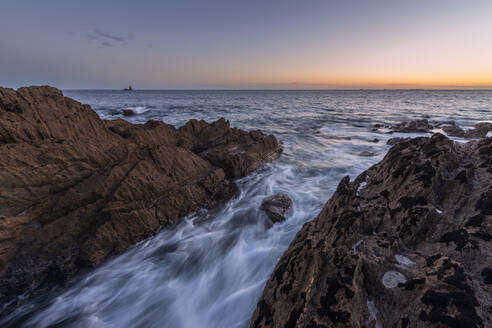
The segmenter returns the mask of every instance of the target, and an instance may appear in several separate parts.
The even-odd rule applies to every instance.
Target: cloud
[[[106,41],[104,41],[100,44],[104,47],[114,47],[115,45],[113,43]]]
[[[114,47],[119,46],[124,44],[128,41],[132,39],[132,36],[122,36],[116,35],[97,29],[96,29],[86,35],[88,40],[98,43],[101,47]]]

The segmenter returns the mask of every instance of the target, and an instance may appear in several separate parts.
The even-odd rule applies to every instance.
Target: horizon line
[[[480,88],[472,87],[453,87],[441,88],[435,87],[413,88],[147,88],[135,89],[126,92],[143,91],[420,91],[418,90],[427,91],[492,91],[492,86]],[[63,91],[125,91],[124,89],[108,88],[58,88]]]

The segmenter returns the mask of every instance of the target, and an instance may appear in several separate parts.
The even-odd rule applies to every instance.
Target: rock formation
[[[492,123],[484,122],[477,123],[472,129],[465,130],[458,126],[455,121],[443,121],[445,122],[430,121],[425,119],[403,122],[393,126],[388,125],[376,124],[373,126],[377,129],[383,127],[391,129],[390,133],[398,132],[399,133],[431,133],[435,129],[441,129],[449,136],[468,139],[474,139],[485,138],[490,131],[492,131]]]
[[[234,195],[237,187],[231,180],[248,174],[264,163],[279,157],[281,146],[275,137],[256,131],[246,132],[229,126],[223,118],[211,124],[193,119],[179,129],[162,122],[150,121],[141,125],[134,125],[122,120],[104,121],[88,106],[63,96],[62,91],[49,87],[30,87],[17,90],[0,88],[0,304],[4,305],[4,314],[17,305],[21,298],[26,299],[71,278],[83,268],[93,267],[139,241],[155,234],[161,227],[175,224],[185,215],[202,207],[212,207]]]
[[[430,138],[418,138],[396,144],[379,164],[373,166],[350,183],[349,176],[342,180],[333,196],[314,220],[305,224],[278,263],[265,288],[251,322],[251,327],[492,327],[492,137],[463,144],[454,142],[439,133]]]
[[[411,138],[404,138],[400,137],[396,137],[394,138],[390,138],[386,143],[389,145],[394,145],[401,142],[405,142],[411,140]]]
[[[285,221],[285,215],[292,205],[292,201],[288,195],[280,193],[266,198],[262,201],[261,208],[267,215],[273,223]]]
[[[126,109],[122,110],[123,117],[124,116],[134,116],[135,114],[135,112],[131,109]]]
[[[393,132],[408,133],[424,133],[428,132],[434,128],[434,126],[426,119],[420,119],[422,120],[417,120],[405,122],[400,123],[392,127],[391,128]]]

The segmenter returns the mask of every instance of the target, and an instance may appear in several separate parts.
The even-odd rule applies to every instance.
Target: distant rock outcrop
[[[430,138],[417,138],[396,144],[380,163],[367,170],[351,183],[348,176],[342,180],[333,196],[314,220],[305,224],[278,263],[265,288],[251,322],[251,327],[492,327],[492,137],[463,144],[454,142],[439,133]]]
[[[445,122],[430,121],[426,119],[422,119],[413,121],[403,122],[392,126],[388,125],[384,126],[380,124],[376,124],[373,126],[377,129],[382,127],[389,128],[391,133],[432,133],[436,129],[441,129],[449,136],[468,139],[474,139],[485,138],[490,131],[492,131],[492,123],[484,122],[477,123],[472,129],[465,130],[458,126],[455,121],[443,121]]]
[[[39,293],[74,276],[82,268],[93,267],[110,257],[124,251],[131,245],[156,233],[161,227],[175,224],[185,215],[202,207],[209,208],[232,197],[236,191],[236,185],[230,180],[249,174],[261,165],[278,157],[282,146],[273,136],[257,131],[246,132],[229,126],[228,121],[221,119],[213,123],[192,120],[179,129],[159,121],[152,121],[139,125],[120,120],[104,121],[88,106],[63,96],[62,92],[52,87],[28,87],[17,90],[0,88],[0,304],[4,305],[4,314],[14,307],[20,300]]]
[[[261,209],[266,213],[273,223],[280,222],[285,220],[285,215],[292,205],[292,201],[288,195],[280,193],[266,198],[263,201],[261,205]]]

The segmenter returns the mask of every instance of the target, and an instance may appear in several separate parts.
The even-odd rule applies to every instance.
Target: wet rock
[[[126,109],[122,110],[122,112],[123,116],[131,116],[135,115],[135,112],[131,109]]]
[[[392,131],[394,132],[405,133],[426,133],[433,129],[434,128],[432,124],[426,119],[419,119],[421,120],[416,120],[407,122],[403,122],[396,125],[392,127]]]
[[[371,157],[376,155],[375,153],[368,151],[363,151],[358,155],[360,156],[367,157]]]
[[[371,142],[376,143],[378,143],[380,140],[376,138],[375,138],[371,140]]]
[[[465,133],[465,138],[485,138],[490,131],[492,131],[492,123],[484,122],[480,123],[477,123],[474,127],[474,129],[467,130]]]
[[[261,209],[266,213],[273,223],[280,222],[285,220],[285,215],[292,205],[292,201],[287,194],[276,194],[275,195],[268,197],[264,199],[261,205]]]
[[[437,129],[441,129],[449,136],[467,139],[474,139],[485,138],[490,131],[492,131],[492,123],[484,122],[477,123],[472,129],[465,130],[458,126],[455,121],[446,121],[442,122],[430,121],[426,119],[418,120],[400,123],[391,127],[391,133],[397,132],[402,133],[432,133],[432,130]]]
[[[3,315],[25,300],[69,279],[85,268],[90,268],[123,251],[137,242],[153,235],[161,228],[178,223],[184,215],[201,208],[211,208],[235,195],[237,188],[232,179],[247,175],[261,165],[278,157],[282,146],[273,136],[257,131],[248,132],[230,127],[225,119],[210,123],[192,120],[179,129],[159,121],[150,121],[144,124],[132,124],[123,120],[104,121],[88,106],[63,96],[62,91],[49,87],[29,87],[16,90],[0,88],[0,204],[0,287],[0,303],[5,305]]]
[[[406,138],[398,137],[394,137],[396,138],[392,138],[387,141],[387,144],[390,145],[394,145],[398,143],[405,142],[411,140],[411,138]]]
[[[471,141],[465,144],[456,143],[441,134],[436,134],[430,138],[419,137],[393,146],[382,161],[364,172],[351,183],[348,176],[340,182],[336,191],[317,217],[304,225],[280,260],[266,285],[251,322],[252,327],[492,327],[491,309],[492,259],[492,223],[489,218],[492,212],[492,138]]]
[[[465,132],[463,129],[456,125],[455,121],[447,121],[449,122],[445,122],[442,124],[437,124],[436,127],[440,128],[449,136],[464,138],[465,136]]]

